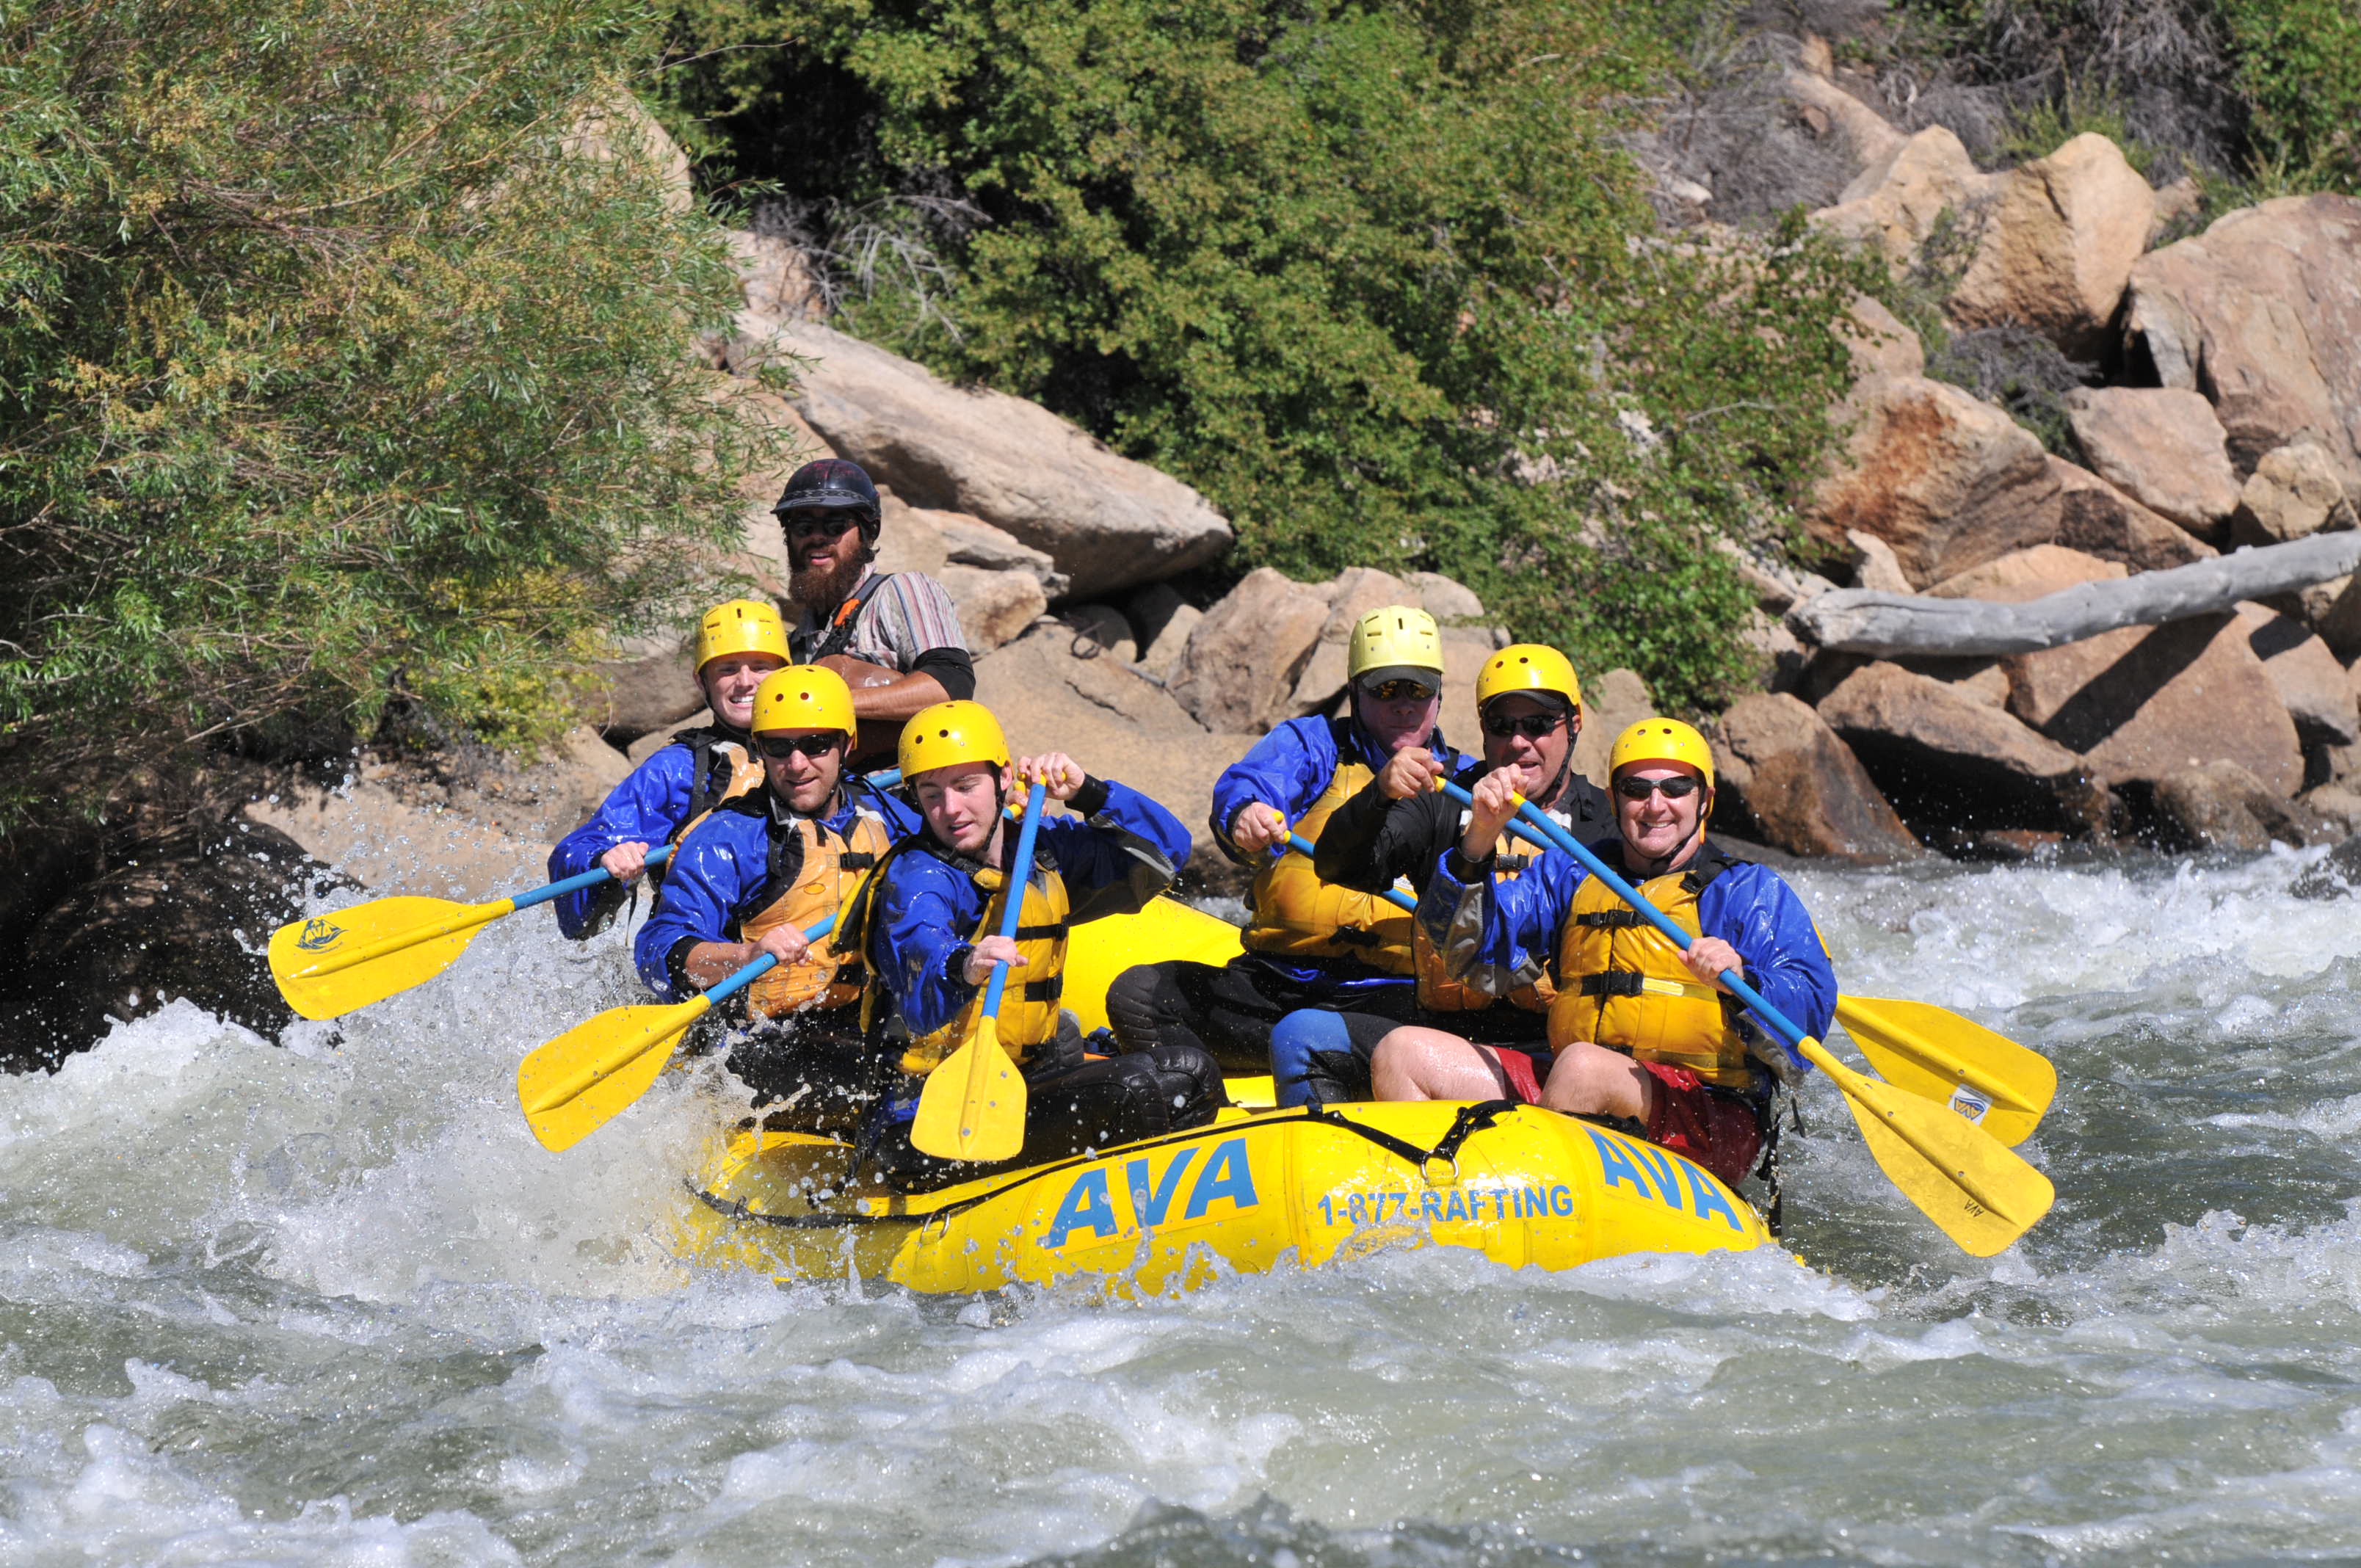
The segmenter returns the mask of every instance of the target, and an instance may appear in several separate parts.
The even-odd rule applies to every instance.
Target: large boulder
[[[1046,613],[1049,603],[1036,575],[1023,570],[986,570],[962,565],[945,565],[938,576],[959,614],[961,633],[972,654],[982,653],[999,647],[1019,636]]]
[[[2080,466],[2053,456],[2049,460],[2050,472],[2059,482],[2058,543],[2105,560],[2119,562],[2133,571],[2162,570],[2217,555],[2215,548],[2139,503],[2121,490]]]
[[[637,658],[620,659],[596,665],[584,699],[585,718],[609,742],[625,746],[649,733],[666,729],[705,707],[708,698],[695,677],[693,641],[676,637],[646,639],[654,651]]]
[[[22,950],[40,955],[38,963],[16,965],[0,988],[0,1062],[18,1068],[49,1065],[98,1039],[115,1021],[137,1019],[180,997],[265,1035],[275,1035],[294,1019],[269,973],[265,952],[273,931],[305,914],[304,897],[352,885],[285,836],[258,823],[237,822],[181,834],[71,888],[31,927]]]
[[[1214,781],[1256,739],[1248,733],[1208,734],[1170,693],[1060,621],[1049,621],[977,661],[979,689],[987,693],[1014,748],[1021,753],[1065,751],[1094,774],[1120,780],[1166,805],[1202,840]]]
[[[1809,707],[1791,696],[1758,693],[1744,697],[1723,715],[1711,738],[1719,783],[1717,821],[1792,853],[1873,861],[1914,857],[1923,851],[1848,746]]]
[[[2282,797],[2295,795],[2303,780],[2303,760],[2294,723],[2236,615],[2225,613],[2181,620],[2155,627],[2133,627],[2004,661],[2011,683],[2009,711],[2059,743],[2083,753],[2094,776],[2105,784],[2146,784],[2218,758],[2238,762]]]
[[[2058,544],[2039,544],[2002,556],[1950,576],[1927,589],[1928,597],[1979,599],[2015,603],[2027,602],[2087,582],[2120,579],[2127,575],[2125,565]]]
[[[1858,387],[1849,407],[1855,422],[1841,460],[1817,488],[1806,517],[1812,532],[1832,547],[1842,547],[1852,530],[1873,535],[1890,543],[1909,581],[1920,587],[2055,535],[2059,483],[2038,440],[2001,410],[1956,387],[1917,377],[1877,378]]]
[[[2298,539],[2324,529],[2351,529],[2356,525],[2356,508],[2346,494],[2331,456],[2317,441],[2307,435],[2264,455],[2243,488],[2232,520],[2231,535],[2234,543],[2265,545]]]
[[[2153,799],[2158,838],[2167,849],[2260,851],[2275,841],[2301,845],[2327,836],[2331,828],[2322,814],[2278,795],[2239,764],[2222,758],[2170,773],[2156,782]]]
[[[1946,127],[1933,126],[1891,144],[1847,186],[1835,205],[1812,214],[1814,223],[1844,239],[1874,247],[1898,273],[1907,269],[1946,213],[1956,221],[1970,221],[1993,195],[1998,179],[1980,172],[1957,136]]]
[[[2308,752],[2361,741],[2361,715],[2347,674],[2323,640],[2299,620],[2260,604],[2242,603],[2235,609],[2246,630],[2247,640],[2295,725],[2299,740]]]
[[[2020,323],[2044,334],[2071,356],[2094,359],[2103,348],[2134,263],[2144,251],[2155,207],[2155,193],[2111,139],[2087,132],[2071,139],[2048,156],[2024,163],[2001,177],[1974,255],[1946,308],[1952,321],[1971,329]]]
[[[1642,677],[1628,668],[1618,668],[1582,681],[1582,727],[1573,755],[1573,768],[1603,788],[1609,780],[1609,762],[1614,740],[1630,725],[1657,715],[1653,699]]]
[[[2216,544],[2224,541],[2228,521],[2239,500],[2240,484],[2228,458],[2224,433],[2211,405],[2199,393],[2173,388],[2080,388],[2066,396],[2068,415],[2077,439],[2097,475],[2151,510]]]
[[[1331,613],[1328,599],[1319,589],[1293,582],[1273,568],[1257,568],[1206,612],[1192,632],[1170,681],[1172,696],[1206,729],[1235,733],[1260,734],[1292,714],[1294,690],[1317,647]]]
[[[1021,398],[950,385],[913,362],[814,323],[784,323],[769,352],[802,359],[796,407],[838,454],[855,461],[914,505],[972,514],[1052,556],[1078,596],[1094,597],[1170,576],[1221,556],[1232,541],[1230,526],[1197,491],[1154,469],[1118,455],[1071,423]]]
[[[2283,197],[2224,215],[2202,234],[2143,257],[2132,270],[2127,325],[2166,387],[2204,391],[2210,397],[2242,467],[2306,431],[2325,449],[2348,493],[2361,494],[2361,200],[2339,194]]]
[[[1818,717],[1846,742],[1905,821],[1917,824],[1921,836],[2016,828],[2092,834],[2103,831],[2106,817],[2105,793],[2094,786],[2081,758],[1999,709],[1977,701],[1946,683],[1881,660],[1861,667],[1840,683],[1819,705]]]

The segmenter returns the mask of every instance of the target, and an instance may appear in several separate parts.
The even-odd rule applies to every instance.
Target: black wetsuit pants
[[[1249,954],[1221,967],[1180,959],[1137,966],[1124,971],[1109,988],[1106,1003],[1110,1025],[1128,1051],[1155,1046],[1185,1045],[1204,1049],[1225,1073],[1259,1074],[1270,1071],[1270,1031],[1280,1018],[1298,1009],[1347,1010],[1397,1022],[1422,1022],[1411,981],[1341,987],[1332,981],[1301,981]]]
[[[1015,1159],[996,1165],[939,1159],[919,1152],[909,1143],[910,1113],[923,1082],[898,1075],[895,1100],[881,1109],[869,1141],[876,1168],[888,1184],[904,1192],[928,1191],[1004,1169],[1051,1161],[1204,1124],[1228,1102],[1220,1073],[1208,1055],[1193,1046],[1160,1046],[1104,1058],[1087,1058],[1071,1014],[1066,1014],[1057,1041],[1038,1049],[1025,1069],[1027,1100],[1023,1148]]]

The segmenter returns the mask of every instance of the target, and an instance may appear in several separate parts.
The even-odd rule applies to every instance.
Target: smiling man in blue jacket
[[[1547,1049],[1533,1051],[1475,1043],[1439,1028],[1400,1027],[1378,1043],[1371,1070],[1378,1100],[1513,1098],[1568,1113],[1623,1121],[1653,1141],[1695,1159],[1733,1188],[1752,1170],[1768,1133],[1773,1080],[1807,1071],[1801,1058],[1755,1027],[1717,977],[1734,970],[1813,1037],[1826,1033],[1839,995],[1832,967],[1805,905],[1783,879],[1764,866],[1725,859],[1705,839],[1716,774],[1708,743],[1691,726],[1657,717],[1626,729],[1609,756],[1618,834],[1593,848],[1657,909],[1695,937],[1681,949],[1568,855],[1546,854],[1523,877],[1496,881],[1490,865],[1516,805],[1513,777],[1499,772],[1477,782],[1461,843],[1444,854],[1417,914],[1451,971],[1488,994],[1501,995],[1554,967],[1558,991],[1546,1016]]]
[[[1447,774],[1466,763],[1436,729],[1444,664],[1437,625],[1424,610],[1397,606],[1373,611],[1355,624],[1348,647],[1349,718],[1299,718],[1279,725],[1216,781],[1211,822],[1216,842],[1233,861],[1256,869],[1242,956],[1223,966],[1178,959],[1136,966],[1120,975],[1107,994],[1109,1021],[1127,1048],[1180,1043],[1207,1049],[1226,1072],[1267,1072],[1272,1027],[1287,1014],[1301,1008],[1342,1009],[1398,1020],[1415,1016],[1418,1003],[1411,916],[1377,894],[1322,881],[1312,860],[1289,850],[1290,831],[1315,844],[1329,819],[1406,748],[1426,748]]]
[[[1067,930],[1077,923],[1141,909],[1169,884],[1191,849],[1188,830],[1162,806],[1118,783],[1091,777],[1061,752],[1014,762],[997,719],[979,703],[952,701],[922,710],[906,725],[898,753],[906,785],[925,820],[924,830],[896,847],[883,870],[866,918],[866,949],[906,1040],[875,1152],[886,1179],[906,1191],[922,1190],[980,1175],[985,1167],[924,1156],[908,1142],[909,1124],[926,1077],[976,1033],[984,991],[995,962],[1010,965],[996,1034],[1028,1083],[1024,1144],[1016,1164],[1038,1163],[1203,1124],[1226,1099],[1213,1060],[1192,1046],[1163,1046],[1108,1058],[1087,1058],[1074,1019],[1060,1007]],[[1042,820],[1031,865],[1021,872],[1016,936],[1000,937],[1020,826],[1004,811],[1013,792],[1035,778],[1080,817]]]
[[[742,992],[726,1064],[755,1092],[755,1103],[801,1126],[844,1125],[873,1100],[883,1082],[875,1050],[864,1038],[861,1008],[868,977],[858,955],[805,937],[806,928],[840,914],[863,874],[874,869],[892,843],[918,825],[906,805],[843,772],[849,740],[857,725],[851,695],[841,676],[828,669],[794,665],[766,676],[752,702],[749,729],[763,777],[758,787],[720,803],[685,834],[653,914],[636,936],[633,953],[642,980],[667,1003],[686,1000],[769,953],[780,962]]]

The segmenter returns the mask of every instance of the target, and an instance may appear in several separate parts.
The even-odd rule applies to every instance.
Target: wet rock
[[[2236,762],[2217,759],[2156,780],[2153,800],[2159,844],[2172,850],[2260,851],[2275,841],[2301,846],[2326,829],[2323,818],[2276,793]]]
[[[1848,675],[1819,705],[1817,717],[1849,745],[1882,792],[1924,841],[1929,832],[2019,827],[2089,835],[2102,830],[2106,816],[2104,792],[2095,787],[2082,759],[2001,710],[1974,700],[1942,682],[1880,660]]]
[[[142,848],[135,859],[76,885],[41,916],[25,938],[25,949],[40,959],[11,971],[0,1016],[0,1056],[16,1067],[48,1066],[93,1043],[116,1022],[140,1017],[180,997],[269,1036],[294,1020],[268,972],[265,952],[273,931],[304,914],[303,897],[353,886],[288,838],[258,824],[240,822]]]
[[[2234,543],[2264,545],[2303,537],[2325,528],[2351,529],[2356,525],[2356,512],[2327,451],[2308,435],[2265,454],[2242,489],[2231,523]]]
[[[2094,359],[2104,346],[2133,265],[2144,251],[2157,201],[2151,188],[2107,137],[2088,133],[2070,139],[2047,157],[2030,160],[2003,175],[1985,218],[1977,250],[1946,309],[1952,321],[1969,329],[2020,323],[2041,333],[2071,356]]]
[[[1172,696],[1207,729],[1257,735],[1292,714],[1296,684],[1317,647],[1330,614],[1329,601],[1319,590],[1293,582],[1270,567],[1253,571],[1205,613],[1191,636],[1170,681]]]
[[[972,514],[1051,556],[1080,596],[1096,596],[1171,576],[1220,556],[1232,543],[1230,526],[1197,492],[1174,478],[1115,454],[1074,425],[1023,399],[949,385],[915,363],[814,323],[788,323],[776,336],[776,351],[803,356],[796,407],[829,444],[915,505]]]
[[[2295,878],[2289,890],[2294,897],[2310,900],[2323,900],[2346,895],[2361,885],[2361,834],[2346,839],[2321,861]]]
[[[2234,457],[2242,467],[2308,431],[2328,454],[2347,493],[2361,495],[2361,199],[2321,193],[2280,198],[2227,214],[2199,235],[2143,257],[2132,270],[2126,332],[2147,354],[2163,387],[2205,391],[2226,432]]]
[[[2104,560],[2120,562],[2133,571],[2162,570],[2217,555],[2215,548],[2142,505],[2119,489],[2082,467],[2054,456],[2049,459],[2050,473],[2059,481],[2058,543]]]
[[[2110,786],[2155,780],[2220,758],[2238,762],[2282,798],[2301,788],[2304,766],[2294,724],[2235,613],[2185,619],[2153,628],[2126,628],[2075,643],[2009,659],[2010,712],[2059,743],[2085,754],[2094,777]]]
[[[1842,547],[1852,530],[1884,540],[1914,587],[1938,581],[1969,567],[2055,536],[2059,482],[2038,441],[2004,411],[1956,387],[1918,378],[1891,377],[1862,383],[1849,406],[1856,421],[1839,465],[1817,487],[1806,520],[1813,533],[1832,547]]]
[[[2224,542],[2229,517],[2238,505],[2241,486],[2225,449],[2225,433],[2206,400],[2195,391],[2171,388],[2080,388],[2067,395],[2066,405],[2074,433],[2097,475],[2154,511],[2215,544]]]
[[[1759,693],[1741,699],[1722,716],[1712,738],[1719,784],[1717,823],[1727,814],[1732,830],[1795,854],[1878,862],[1917,856],[1923,850],[1848,747],[1807,706],[1789,696]]]

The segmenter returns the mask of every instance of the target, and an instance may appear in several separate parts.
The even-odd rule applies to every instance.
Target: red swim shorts
[[[1639,1064],[1656,1080],[1654,1103],[1644,1132],[1648,1140],[1696,1161],[1733,1189],[1753,1171],[1762,1148],[1762,1129],[1752,1108],[1730,1095],[1710,1091],[1693,1070],[1652,1062]],[[1541,1090],[1534,1055],[1502,1047],[1494,1047],[1510,1095],[1526,1103],[1540,1103]]]

